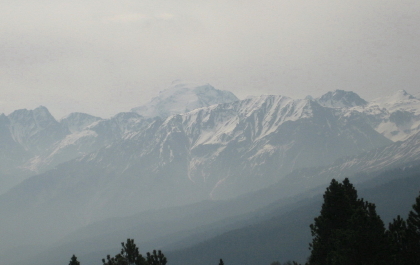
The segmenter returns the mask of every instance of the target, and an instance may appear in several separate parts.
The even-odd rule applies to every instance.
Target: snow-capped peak
[[[334,90],[336,91],[331,91],[323,95],[319,98],[316,100],[323,106],[333,108],[349,108],[357,106],[363,106],[367,104],[367,102],[354,92],[350,91],[338,90]]]
[[[397,92],[392,95],[379,98],[376,99],[371,102],[385,108],[386,105],[392,105],[405,101],[416,100],[417,98],[408,93],[404,90],[398,90]]]
[[[371,105],[376,105],[382,108],[386,108],[389,112],[393,112],[397,110],[402,110],[417,113],[416,115],[420,115],[420,111],[418,108],[420,104],[420,99],[419,99],[408,93],[404,90],[399,90],[392,95],[376,99],[371,101]]]
[[[405,91],[406,90],[400,89],[402,90],[398,90],[395,94],[391,96],[392,99],[397,100],[404,100],[415,99],[415,97]]]
[[[221,91],[208,84],[202,84],[202,85],[191,83],[185,83],[177,81],[172,84],[172,86],[160,92],[158,96],[154,98],[147,104],[132,109],[132,111],[137,113],[145,117],[153,117],[158,116],[165,118],[171,115],[184,113],[195,109],[217,104],[234,102],[239,99],[232,93],[228,91]]]

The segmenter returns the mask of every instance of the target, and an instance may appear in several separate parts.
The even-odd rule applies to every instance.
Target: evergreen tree
[[[357,191],[347,178],[342,183],[332,180],[323,197],[324,201],[322,206],[320,215],[314,219],[314,223],[310,225],[313,240],[310,245],[311,253],[309,260],[309,265],[334,265],[338,264],[342,265],[373,264],[386,264],[388,260],[388,243],[383,222],[376,213],[375,205],[358,198]]]
[[[147,263],[150,265],[166,265],[167,261],[166,257],[164,255],[160,250],[157,253],[156,250],[153,250],[153,254],[147,253]]]
[[[103,265],[148,265],[147,261],[146,260],[139,252],[138,248],[135,243],[133,239],[127,239],[127,243],[121,242],[122,247],[121,252],[114,257],[110,257],[108,254],[106,260],[102,258]]]
[[[406,258],[404,259],[408,260],[414,264],[420,264],[420,194],[416,199],[416,203],[412,206],[413,210],[410,211],[408,216],[407,223],[407,234],[408,246]]]
[[[353,186],[349,183],[347,179],[341,184],[334,179],[333,179],[323,196],[324,200],[321,210],[321,215],[314,219],[315,223],[310,225],[313,240],[310,245],[311,253],[309,260],[311,264],[326,264],[327,257],[331,254],[334,242],[339,235],[338,234],[339,230],[345,228],[349,219],[351,218],[353,212],[352,209],[357,202],[357,193]]]
[[[387,232],[391,245],[392,265],[399,265],[420,264],[420,195],[416,199],[416,203],[411,207],[413,208],[409,213],[407,221],[406,221],[399,216],[395,219],[389,224],[389,228]]]
[[[224,265],[224,263],[222,259],[220,259],[219,264],[220,265]]]
[[[409,228],[412,229],[413,232],[415,232],[416,237],[420,238],[420,194],[416,199],[416,203],[412,205],[413,210],[410,211],[409,214],[407,221]]]
[[[119,253],[116,257],[112,257],[109,255],[107,255],[106,260],[104,259],[102,259],[103,265],[118,265],[123,264],[123,261],[118,257]],[[119,261],[117,261],[117,258],[119,258]]]
[[[80,265],[80,262],[78,261],[76,256],[74,254],[71,258],[69,265]]]
[[[408,236],[408,231],[406,221],[398,215],[396,219],[392,220],[394,221],[389,224],[389,227],[387,233],[390,242],[391,260],[390,264],[399,265],[412,264],[410,260],[407,258],[409,253]]]

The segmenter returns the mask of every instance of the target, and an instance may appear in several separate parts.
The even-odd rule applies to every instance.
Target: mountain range
[[[11,239],[0,244],[0,250],[4,257],[3,262],[11,263],[7,254],[24,246],[30,253],[48,249],[57,242],[64,244],[69,236],[84,228],[90,233],[96,224],[110,218],[124,218],[136,214],[131,220],[140,223],[150,212],[177,207],[208,201],[204,209],[215,209],[215,215],[221,209],[211,203],[239,201],[236,210],[222,211],[218,217],[208,218],[208,225],[265,207],[271,203],[307,193],[315,194],[332,179],[353,175],[355,183],[364,183],[378,176],[372,173],[415,164],[420,160],[420,100],[402,90],[393,95],[368,102],[353,92],[338,90],[329,92],[318,98],[294,99],[284,96],[268,95],[238,100],[232,93],[218,90],[209,85],[194,85],[177,83],[146,104],[108,119],[104,119],[81,113],[73,113],[57,122],[44,106],[33,110],[18,110],[8,115],[0,115],[1,174],[0,217],[0,237]],[[187,228],[181,226],[148,236],[149,242]],[[188,210],[182,210],[180,219],[184,220]],[[97,237],[108,233],[102,230]],[[167,223],[171,220],[165,212]],[[173,238],[173,244],[181,244]]]

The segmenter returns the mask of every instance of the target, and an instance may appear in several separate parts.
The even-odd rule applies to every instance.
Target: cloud
[[[150,18],[152,17],[143,14],[135,13],[130,13],[128,14],[122,14],[113,16],[106,19],[105,18],[105,22],[121,22],[125,23],[141,21],[148,20],[152,19]]]
[[[141,21],[160,20],[172,20],[175,18],[175,14],[165,13],[161,13],[154,15],[150,15],[139,13],[127,13],[123,14],[120,14],[109,17],[103,20],[106,22],[121,22],[125,23]]]
[[[231,90],[240,97],[262,94],[281,94],[302,98],[308,94],[316,96],[335,88],[354,90],[367,99],[401,88],[414,93],[420,86],[420,48],[416,44],[420,42],[420,2],[412,0],[390,1],[338,1],[326,0],[314,1],[294,0],[228,1],[180,0],[176,1],[158,0],[133,1],[129,0],[53,1],[4,0],[0,13],[0,93],[7,96],[14,105],[9,105],[10,111],[36,104],[49,107],[54,105],[53,114],[63,116],[69,111],[82,111],[101,116],[109,116],[132,108],[148,100],[176,79],[193,80],[212,84],[218,88]]]
[[[161,14],[157,14],[155,17],[156,19],[167,20],[172,20],[176,17],[175,16],[174,14],[166,13],[159,13]]]

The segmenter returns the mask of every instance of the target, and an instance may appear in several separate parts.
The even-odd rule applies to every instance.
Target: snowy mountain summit
[[[395,94],[388,96],[376,99],[371,102],[372,105],[378,105],[379,107],[388,109],[391,112],[398,110],[417,112],[417,114],[420,114],[420,111],[418,107],[420,102],[420,99],[419,99],[408,93],[404,90],[398,90]]]
[[[350,91],[336,90],[328,92],[315,100],[321,105],[328,108],[333,108],[337,110],[337,115],[342,115],[344,119],[363,120],[378,132],[387,138],[393,141],[402,141],[407,139],[420,131],[420,99],[408,93],[404,90],[399,90],[395,93],[391,95],[382,97],[368,102],[361,98],[355,93]]]
[[[200,85],[199,84],[187,83],[178,81],[173,82],[172,86],[160,92],[159,95],[146,104],[132,109],[132,111],[137,113],[145,117],[154,117],[158,116],[164,118],[174,114],[179,114],[188,112],[198,108],[206,107],[217,104],[226,103],[230,103],[238,100],[238,98],[232,93],[228,91],[221,91],[208,84]]]
[[[351,91],[337,90],[333,91],[331,91],[323,95],[318,99],[316,100],[323,106],[333,108],[349,108],[357,106],[364,106],[369,103],[363,99],[357,94]]]

